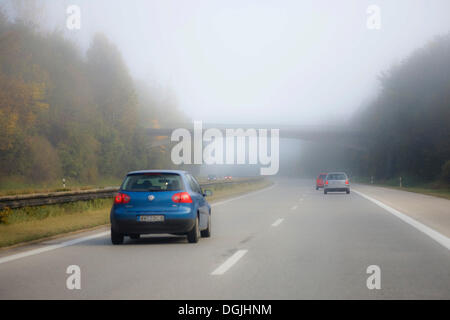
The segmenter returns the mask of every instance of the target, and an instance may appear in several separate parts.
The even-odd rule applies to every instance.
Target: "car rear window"
[[[327,180],[346,180],[347,178],[345,174],[328,174],[327,176]]]
[[[326,177],[326,175],[321,175],[320,174],[319,179],[325,179]]]
[[[121,187],[121,190],[126,191],[138,192],[139,191],[163,192],[164,191],[176,191],[184,189],[181,177],[179,174],[167,173],[145,173],[141,174],[136,174],[128,175],[125,179]]]

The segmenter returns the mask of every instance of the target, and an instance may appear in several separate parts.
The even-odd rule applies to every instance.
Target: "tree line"
[[[118,48],[100,33],[94,37],[88,50],[84,53],[60,32],[42,32],[19,20],[11,21],[4,14],[0,14],[0,182],[13,177],[22,177],[29,182],[49,182],[65,178],[87,183],[94,182],[103,177],[122,177],[128,170],[161,167],[168,163],[168,154],[163,147],[151,148],[144,128],[172,120],[174,115],[181,117],[172,98],[157,89],[136,81],[132,78]]]
[[[379,181],[386,181],[403,177],[409,180],[411,184],[438,181],[450,186],[450,33],[436,38],[425,46],[417,50],[404,60],[379,76],[380,90],[375,99],[358,110],[352,117],[347,127],[362,133],[368,137],[365,151],[359,151],[334,145],[309,145],[303,155],[302,162],[303,172],[308,171],[346,169],[355,176],[368,177],[372,176]]]

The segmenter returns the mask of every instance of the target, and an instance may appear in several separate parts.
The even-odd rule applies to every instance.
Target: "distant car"
[[[319,190],[319,188],[323,188],[324,186],[324,180],[326,179],[327,173],[320,173],[316,179],[316,190]]]
[[[225,175],[224,180],[232,180],[232,176],[226,176]]]
[[[205,198],[213,193],[209,190],[203,191],[197,181],[192,175],[185,171],[171,170],[162,171],[156,170],[145,170],[128,173],[115,197],[110,215],[111,225],[111,240],[113,244],[123,244],[124,236],[128,236],[133,239],[137,239],[143,234],[155,234],[168,233],[180,235],[186,235],[189,243],[197,243],[200,237],[211,237],[211,207]]]
[[[215,175],[208,175],[208,181],[213,181],[217,180],[217,176]]]
[[[324,190],[324,194],[327,194],[328,192],[339,191],[345,191],[348,195],[350,192],[350,183],[347,175],[343,172],[331,172],[333,173],[328,173],[325,179]]]

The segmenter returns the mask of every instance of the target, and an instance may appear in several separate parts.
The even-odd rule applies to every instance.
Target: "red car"
[[[316,190],[319,190],[319,188],[323,188],[324,186],[324,182],[326,178],[327,174],[328,173],[320,173],[316,180]]]

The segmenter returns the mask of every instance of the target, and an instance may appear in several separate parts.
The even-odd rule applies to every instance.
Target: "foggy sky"
[[[66,8],[70,3],[81,6],[82,28],[78,31],[66,31],[85,50],[94,33],[103,31],[119,48],[134,77],[171,90],[175,94],[180,108],[192,119],[216,123],[275,123],[316,124],[346,117],[376,94],[378,88],[377,75],[408,56],[415,49],[421,47],[436,36],[450,31],[450,1],[400,0],[306,1],[188,0],[127,0],[87,0],[45,1],[49,9],[47,24],[53,28],[65,29]],[[381,30],[370,30],[366,27],[367,7],[376,3],[381,9]]]

